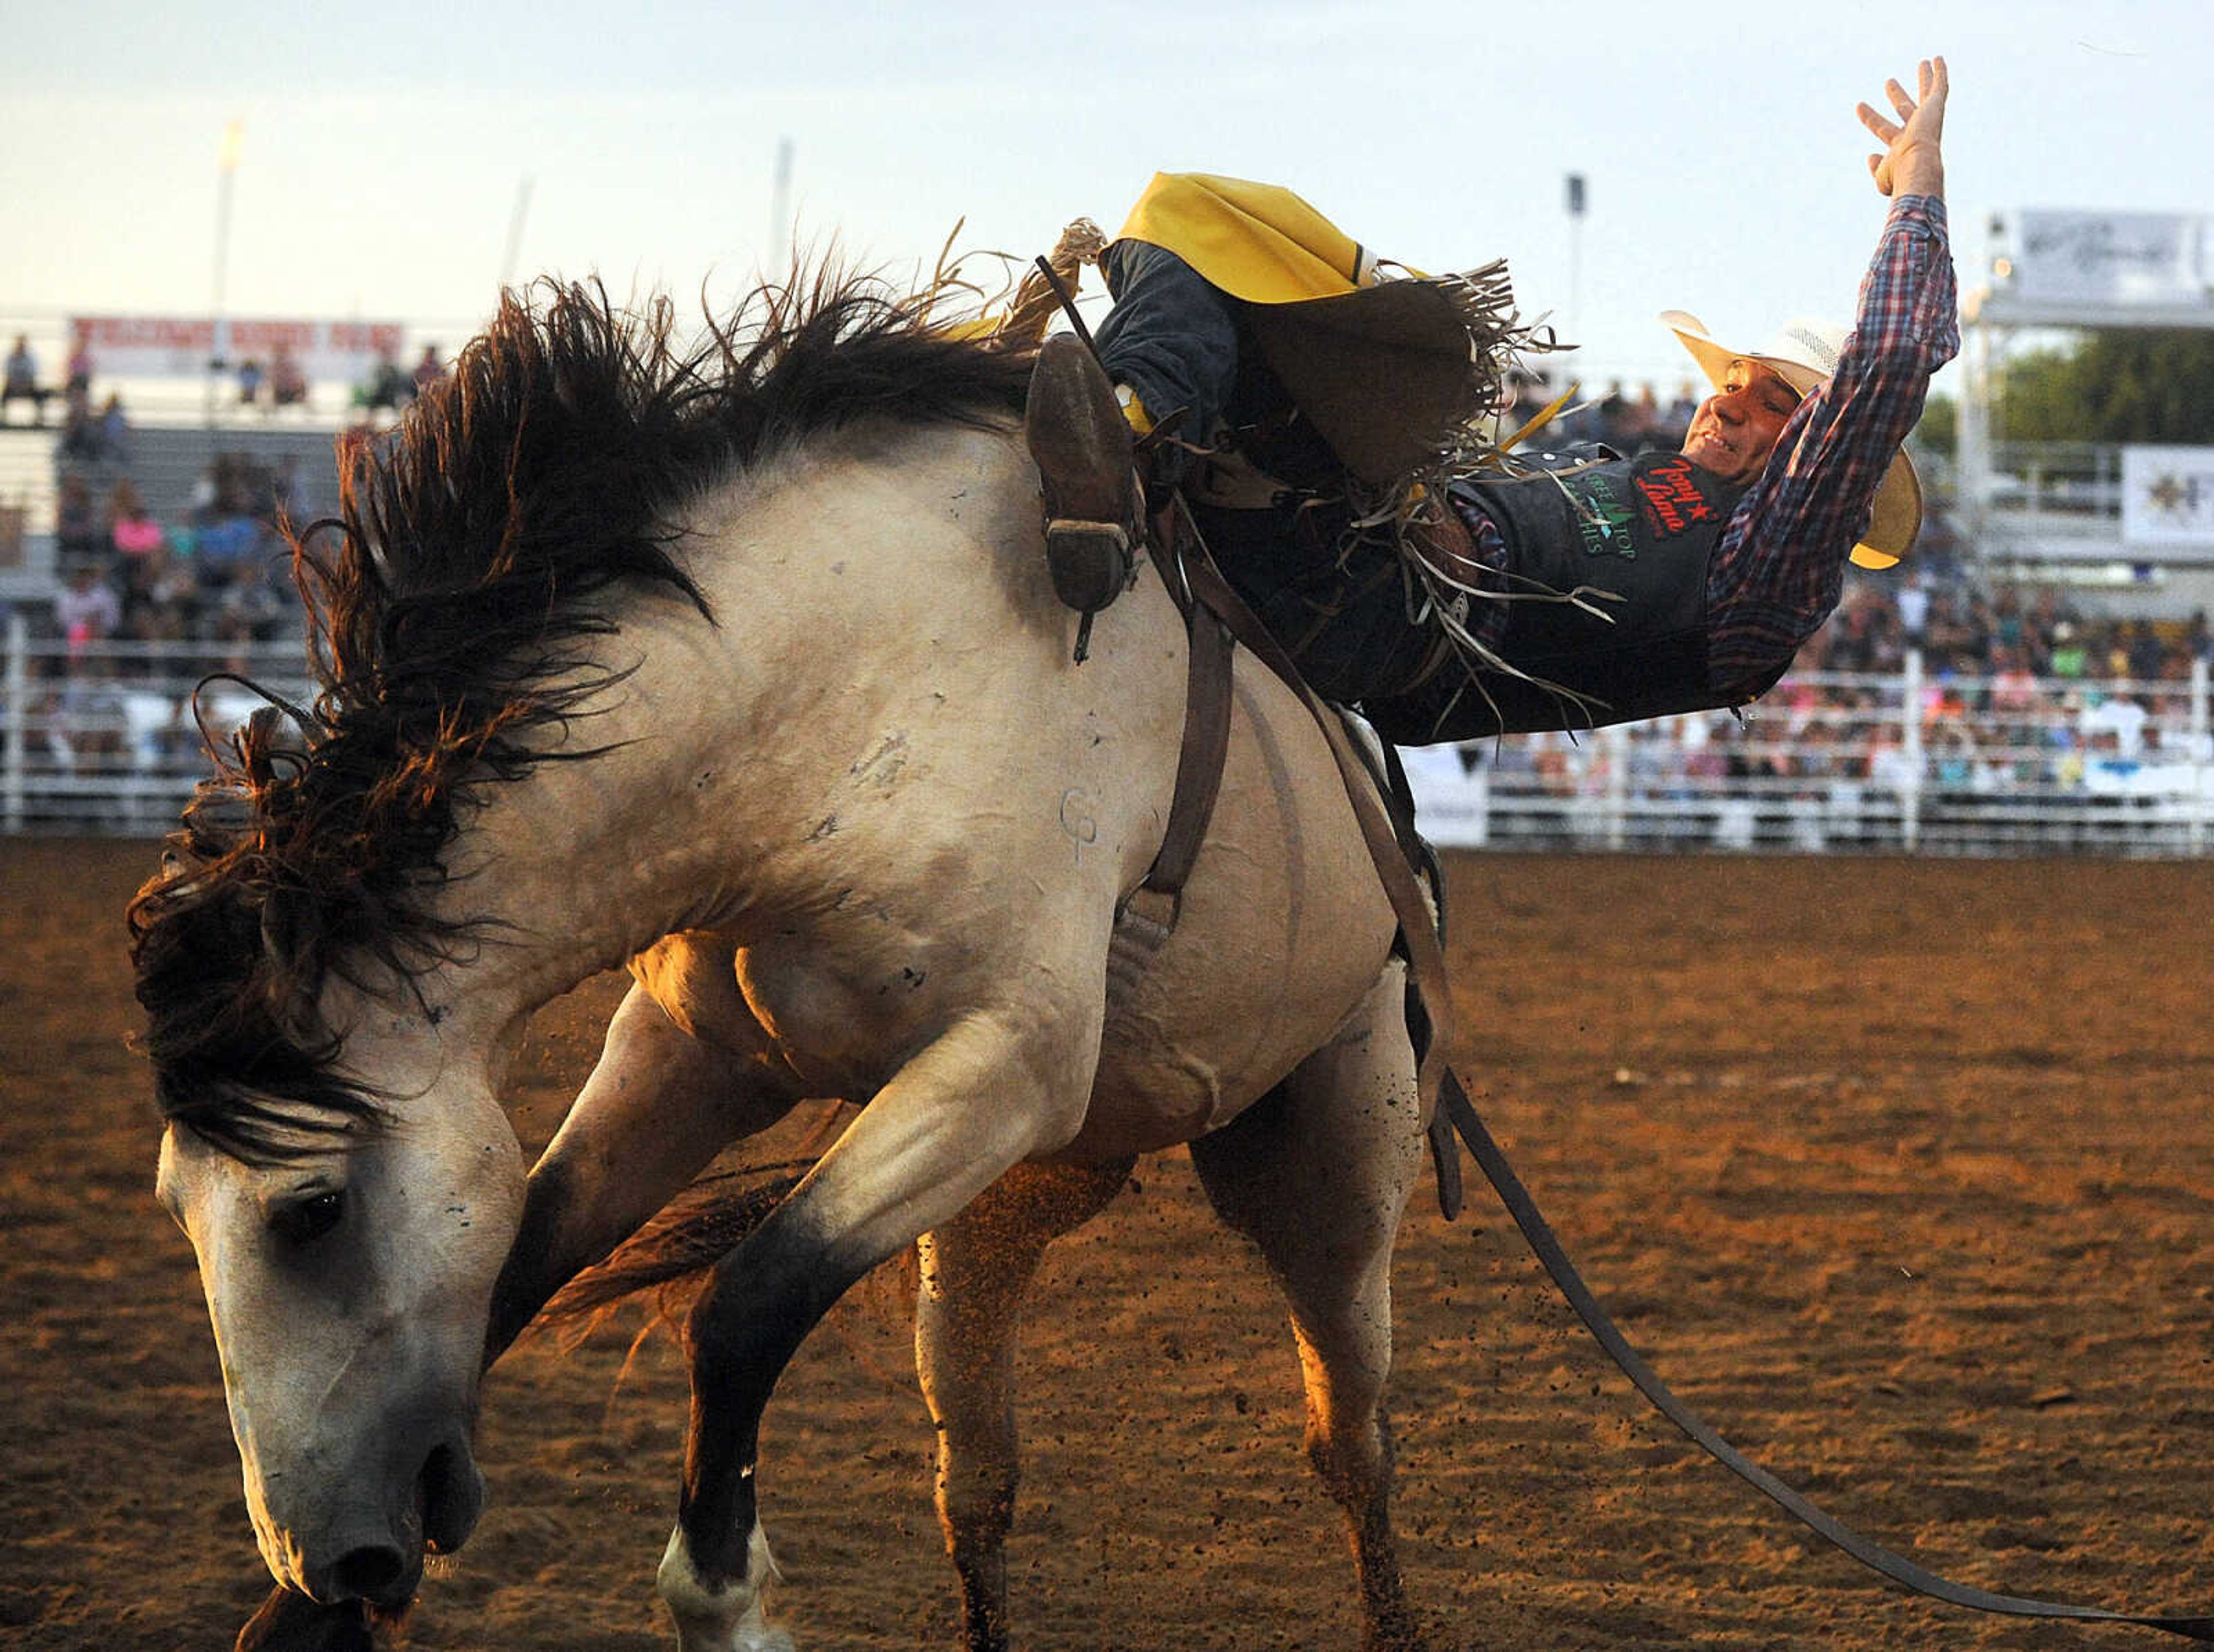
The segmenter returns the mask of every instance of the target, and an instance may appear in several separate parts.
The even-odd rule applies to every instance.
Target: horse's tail
[[[812,1160],[717,1173],[701,1177],[602,1261],[577,1275],[556,1294],[537,1316],[532,1327],[553,1330],[566,1343],[580,1342],[632,1297],[654,1291],[653,1321],[675,1321],[695,1294],[704,1275],[755,1230],[799,1182]],[[740,1186],[766,1169],[786,1173]]]

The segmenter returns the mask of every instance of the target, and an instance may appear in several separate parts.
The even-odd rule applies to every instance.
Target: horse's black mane
[[[541,283],[504,296],[496,319],[387,436],[340,444],[341,512],[293,536],[294,574],[308,607],[318,696],[304,714],[304,748],[283,739],[284,718],[265,710],[232,739],[127,914],[161,1109],[226,1151],[257,1163],[285,1158],[303,1113],[339,1131],[375,1123],[375,1099],[332,1071],[335,1044],[315,1030],[315,997],[332,972],[405,980],[468,942],[468,928],[434,918],[426,900],[443,877],[442,857],[474,790],[547,760],[543,736],[609,681],[584,669],[578,640],[612,631],[615,588],[661,588],[708,613],[706,600],[674,554],[668,515],[690,495],[785,448],[865,419],[982,425],[1021,407],[1031,357],[932,327],[922,306],[868,281],[822,277],[758,292],[693,347],[678,346],[665,298],[634,313],[614,308],[598,285]]]

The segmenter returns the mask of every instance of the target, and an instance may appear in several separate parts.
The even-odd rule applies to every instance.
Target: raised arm
[[[1838,601],[1848,557],[1899,445],[1921,414],[1930,376],[1960,348],[1956,290],[1946,229],[1941,142],[1948,78],[1942,58],[1919,64],[1917,99],[1894,80],[1886,87],[1897,121],[1862,103],[1858,118],[1886,148],[1868,161],[1878,188],[1893,202],[1861,290],[1855,323],[1832,377],[1807,396],[1778,440],[1776,454],[1734,514],[1709,569],[1709,669],[1719,686],[1756,681],[1810,634]]]
[[[1884,90],[1899,119],[1895,124],[1867,102],[1859,103],[1856,113],[1864,125],[1885,147],[1885,153],[1868,156],[1868,163],[1879,191],[1887,198],[1917,194],[1942,198],[1944,180],[1942,146],[1942,129],[1949,82],[1945,59],[1936,57],[1918,64],[1917,95],[1911,97],[1896,79],[1887,81]]]

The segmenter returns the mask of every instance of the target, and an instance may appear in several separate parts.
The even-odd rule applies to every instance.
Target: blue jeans
[[[1183,439],[1203,443],[1229,410],[1240,362],[1240,331],[1229,300],[1173,253],[1144,242],[1121,240],[1108,247],[1101,262],[1116,306],[1097,330],[1096,339],[1103,363],[1113,382],[1132,387],[1156,424],[1181,411]]]

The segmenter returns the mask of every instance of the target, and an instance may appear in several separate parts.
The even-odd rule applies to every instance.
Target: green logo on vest
[[[1587,556],[1611,555],[1633,560],[1637,554],[1631,527],[1634,519],[1633,508],[1620,498],[1611,477],[1587,471],[1576,478],[1569,491],[1582,543]]]

